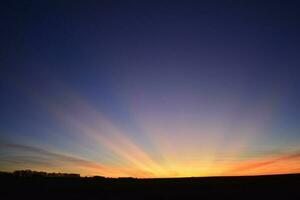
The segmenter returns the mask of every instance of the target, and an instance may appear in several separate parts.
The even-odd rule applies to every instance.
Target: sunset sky
[[[300,18],[299,5],[286,1],[216,1],[54,1],[9,1],[0,3],[0,171],[27,169],[51,172],[64,172],[113,177],[166,177],[244,175],[288,173],[300,173]]]

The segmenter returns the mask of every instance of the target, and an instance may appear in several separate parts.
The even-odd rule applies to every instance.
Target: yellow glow
[[[77,95],[67,92],[67,99],[71,99],[73,103],[83,116],[93,120],[87,123],[80,120],[75,117],[63,106],[43,98],[35,94],[34,97],[41,103],[64,125],[74,131],[77,136],[93,141],[100,147],[115,156],[118,160],[112,160],[112,163],[104,163],[100,160],[91,160],[74,155],[69,155],[72,159],[62,160],[63,156],[59,157],[55,162],[57,166],[41,166],[38,164],[24,165],[19,165],[19,168],[30,168],[34,170],[75,172],[84,175],[99,175],[111,177],[129,176],[136,177],[176,177],[209,176],[252,175],[261,174],[290,173],[300,172],[300,155],[297,151],[274,156],[256,157],[240,159],[240,156],[247,152],[247,147],[255,142],[258,134],[261,130],[259,121],[262,118],[241,125],[232,129],[224,123],[216,124],[200,124],[187,122],[183,120],[177,123],[171,124],[160,123],[159,119],[150,119],[143,115],[139,115],[139,111],[133,108],[132,111],[134,117],[141,130],[145,135],[162,158],[160,159],[154,159],[153,155],[146,151],[142,144],[136,143],[131,136],[112,123],[112,121],[97,111]],[[258,115],[265,119],[270,118],[272,108],[268,108],[266,112],[259,113]],[[234,139],[228,140],[224,137],[229,130]],[[63,151],[56,154],[65,154]]]

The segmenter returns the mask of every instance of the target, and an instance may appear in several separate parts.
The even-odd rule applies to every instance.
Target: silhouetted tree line
[[[20,177],[65,177],[80,178],[80,174],[70,173],[51,173],[40,171],[35,171],[31,170],[27,169],[29,170],[17,170],[13,172],[12,171],[12,175]]]
[[[0,175],[1,177],[5,176],[24,177],[57,177],[72,178],[76,178],[93,179],[99,180],[102,179],[108,179],[107,177],[101,176],[83,177],[79,174],[73,173],[50,173],[42,171],[36,171],[28,169],[24,170],[17,170],[13,172],[8,172],[0,171]]]
[[[83,177],[79,174],[73,173],[50,173],[42,171],[36,171],[28,169],[24,170],[17,170],[13,172],[6,172],[0,171],[0,176],[5,176],[24,177],[55,177],[76,178],[93,179],[97,180],[106,179],[113,179],[130,180],[134,180],[137,178],[131,177],[121,177],[115,178],[100,176]]]

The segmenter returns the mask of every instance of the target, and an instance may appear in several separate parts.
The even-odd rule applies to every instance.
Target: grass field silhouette
[[[300,174],[273,175],[257,176],[231,177],[201,177],[179,178],[164,178],[148,179],[126,178],[108,178],[96,176],[97,177],[81,177],[75,174],[63,174],[33,173],[29,175],[14,173],[1,173],[1,196],[5,199],[187,199],[219,199],[223,198],[240,199],[269,199],[273,198],[292,199],[300,199],[300,194],[299,190],[300,182]]]

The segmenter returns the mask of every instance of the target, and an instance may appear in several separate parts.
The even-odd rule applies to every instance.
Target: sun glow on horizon
[[[39,95],[31,93],[33,98],[47,109],[56,120],[68,130],[68,137],[72,141],[68,151],[54,147],[47,147],[43,144],[24,144],[4,143],[0,145],[7,150],[9,155],[1,169],[10,170],[29,168],[35,170],[79,173],[85,176],[100,175],[110,177],[135,177],[142,178],[175,177],[216,176],[252,175],[294,173],[300,172],[300,154],[298,148],[290,148],[284,152],[274,152],[270,154],[258,153],[250,149],[257,141],[259,132],[263,131],[264,123],[273,115],[272,108],[261,109],[255,115],[259,117],[245,123],[239,120],[239,124],[233,128],[227,125],[229,121],[225,118],[214,125],[215,121],[191,122],[184,118],[173,123],[161,113],[161,116],[146,116],[147,111],[140,112],[139,107],[130,106],[136,123],[139,127],[141,139],[135,138],[125,130],[114,124],[110,119],[99,112],[79,96],[65,90],[63,99],[68,106],[61,104],[56,100],[46,99]],[[227,138],[227,131],[231,131],[231,139]],[[15,162],[13,167],[8,164]]]

